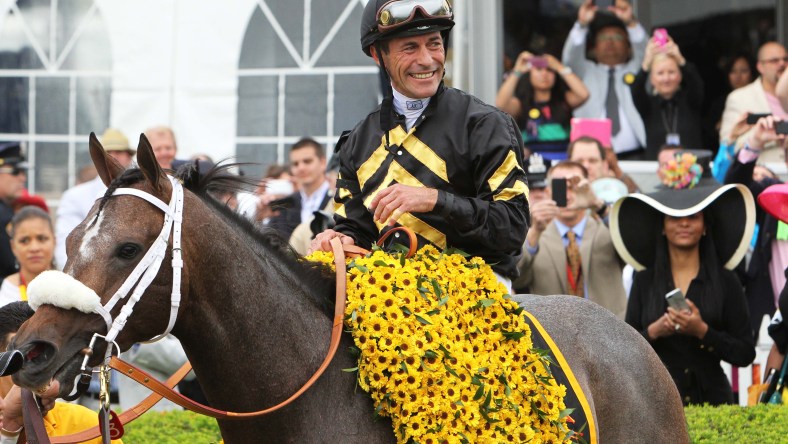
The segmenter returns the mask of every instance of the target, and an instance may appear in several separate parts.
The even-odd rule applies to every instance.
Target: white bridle
[[[86,313],[95,313],[101,315],[107,326],[107,334],[103,337],[110,346],[125,326],[126,322],[133,312],[134,307],[157,274],[166,254],[169,239],[172,232],[172,266],[173,272],[170,315],[168,324],[164,332],[148,341],[152,342],[161,339],[171,331],[176,321],[181,298],[181,273],[183,266],[181,251],[181,229],[183,214],[184,191],[181,183],[171,176],[167,176],[171,183],[173,189],[169,205],[149,193],[134,188],[118,188],[113,192],[113,196],[124,195],[136,196],[152,204],[164,212],[165,216],[161,232],[142,259],[109,301],[103,305],[95,291],[63,272],[50,270],[42,273],[29,283],[27,291],[29,304],[35,311],[40,305],[49,304],[66,309],[76,309]],[[128,295],[133,287],[133,292],[114,321],[110,313],[117,303]],[[107,346],[108,355],[113,347]]]

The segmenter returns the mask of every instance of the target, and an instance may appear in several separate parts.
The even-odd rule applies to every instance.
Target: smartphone
[[[283,198],[274,200],[269,203],[269,207],[273,210],[277,211],[294,207],[296,203],[295,196],[291,194],[291,195],[287,196]]]
[[[530,59],[530,63],[533,68],[542,69],[547,68],[548,66],[548,62],[546,58],[541,56],[535,56]]]
[[[770,113],[749,113],[746,119],[746,123],[751,125],[756,124],[758,120],[764,117],[767,117],[771,115]]]
[[[778,121],[774,123],[775,127],[775,132],[778,134],[784,134],[782,135],[788,134],[788,121]]]
[[[656,28],[653,33],[653,38],[656,44],[660,47],[663,47],[669,42],[667,30],[664,28]]]
[[[599,8],[605,10],[609,7],[611,7],[615,5],[615,0],[594,0],[594,4]]]
[[[691,310],[681,290],[677,288],[669,292],[664,296],[669,306],[673,308],[678,311],[687,310]]]
[[[567,182],[566,178],[553,178],[551,181],[551,188],[552,198],[556,203],[558,207],[567,207]]]

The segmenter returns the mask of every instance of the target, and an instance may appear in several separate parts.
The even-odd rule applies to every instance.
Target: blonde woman
[[[52,268],[55,245],[55,237],[52,223],[48,214],[38,207],[34,206],[25,206],[15,214],[8,227],[12,251],[18,263],[19,271],[5,278],[0,286],[0,306],[16,301],[27,300],[26,293],[27,284],[42,272]]]
[[[671,38],[667,36],[667,42],[652,38],[647,45],[641,69],[631,86],[633,101],[642,118],[646,131],[646,149],[645,160],[656,160],[660,149],[664,145],[685,147],[691,149],[699,149],[703,147],[702,142],[701,110],[704,95],[702,79],[693,65],[685,60],[679,48]]]

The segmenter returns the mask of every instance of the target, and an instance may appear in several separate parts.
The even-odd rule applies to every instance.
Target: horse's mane
[[[221,163],[204,172],[199,171],[199,164],[191,162],[181,166],[173,176],[182,181],[184,188],[195,194],[211,209],[218,214],[232,227],[245,234],[254,241],[253,245],[262,257],[273,257],[287,268],[297,274],[299,282],[304,282],[310,288],[317,290],[306,292],[313,303],[331,319],[333,316],[333,290],[335,281],[331,270],[322,264],[306,260],[291,248],[288,242],[276,230],[266,227],[259,227],[227,206],[222,196],[250,189],[257,182],[245,177],[233,174],[229,171],[241,164]],[[117,188],[127,187],[145,180],[141,169],[131,168],[112,181],[101,201],[94,223],[108,200]]]

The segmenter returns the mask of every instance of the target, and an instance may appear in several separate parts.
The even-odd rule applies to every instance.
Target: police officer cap
[[[21,146],[19,142],[0,142],[0,167],[7,166],[12,166],[21,169],[27,168],[27,164],[21,150]]]

